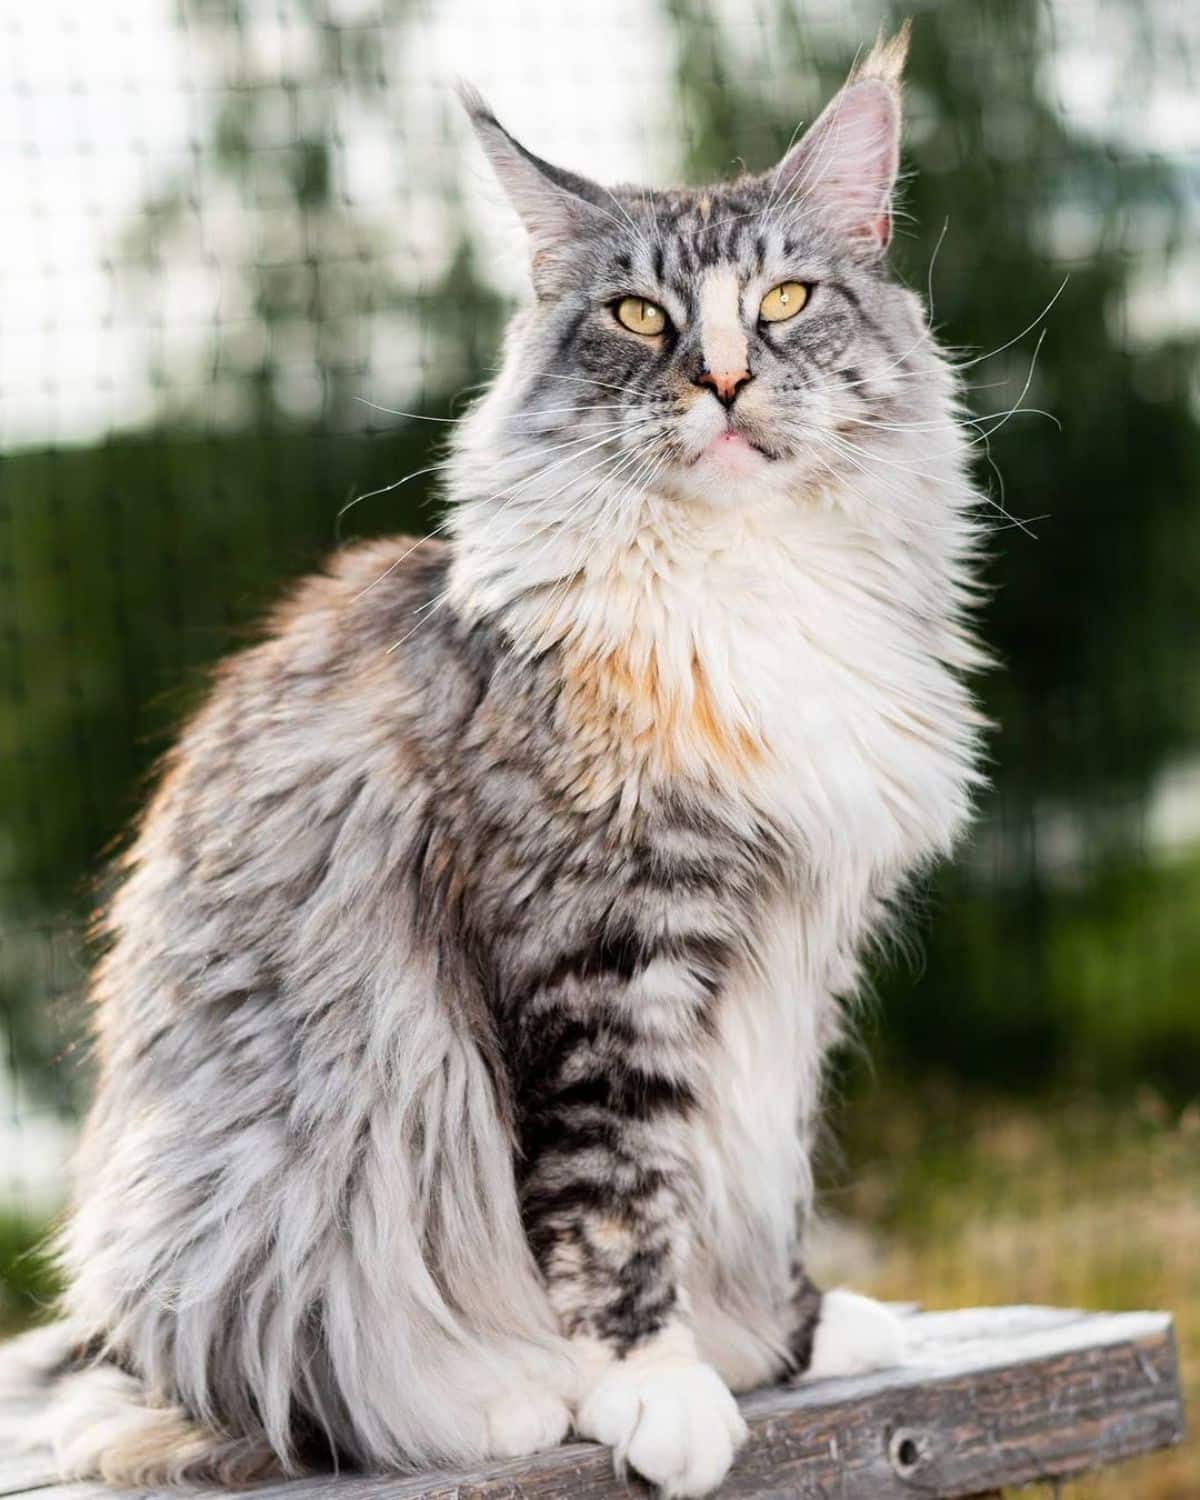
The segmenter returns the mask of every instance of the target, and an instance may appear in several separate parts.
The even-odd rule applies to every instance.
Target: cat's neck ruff
[[[945,503],[926,507],[940,519],[914,536],[911,493],[893,504],[894,526],[863,525],[828,487],[801,496],[767,493],[749,508],[686,504],[656,491],[643,492],[607,523],[514,525],[498,501],[469,504],[459,512],[451,591],[461,613],[498,619],[517,652],[559,651],[563,662],[567,713],[575,733],[611,765],[596,794],[612,788],[614,775],[630,781],[689,779],[719,782],[756,809],[794,827],[812,856],[828,859],[857,842],[873,867],[898,865],[946,849],[966,814],[968,773],[980,724],[959,677],[980,659],[961,622],[960,554],[970,532]]]

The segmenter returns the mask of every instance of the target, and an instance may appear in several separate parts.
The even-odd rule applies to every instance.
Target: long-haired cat
[[[170,757],[105,922],[111,943],[94,976],[99,1074],[64,1237],[65,1319],[12,1351],[65,1474],[136,1483],[204,1477],[234,1482],[335,1460],[374,1468],[472,1462],[592,1436],[672,1497],[718,1487],[746,1431],[731,1393],[787,1377],[862,1371],[900,1356],[899,1324],[867,1298],[815,1289],[802,1267],[822,1069],[869,942],[902,881],[950,848],[968,813],[980,726],[962,679],[981,660],[965,626],[976,528],[952,379],[915,296],[887,278],[904,38],[878,46],[775,170],[698,190],[607,189],[532,156],[470,95],[475,130],[530,236],[534,298],[512,321],[500,376],[457,429],[448,473],[449,543],[382,541],[345,550],[275,612],[263,643],[229,661]]]

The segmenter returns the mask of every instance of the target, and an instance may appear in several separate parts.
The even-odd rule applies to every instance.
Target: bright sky
[[[205,79],[194,71],[199,51],[179,28],[175,0],[41,0],[9,7],[0,31],[0,341],[0,447],[83,439],[149,418],[154,405],[146,369],[149,337],[182,360],[201,347],[216,292],[204,267],[176,269],[152,310],[120,296],[110,266],[115,245],[140,204],[182,162],[205,107]],[[467,154],[447,85],[457,75],[477,83],[516,132],[608,179],[662,177],[674,123],[663,117],[671,49],[652,0],[620,0],[584,7],[543,0],[427,0],[406,32],[406,53],[394,61],[395,124],[447,181],[459,181],[483,215],[504,213],[477,154]],[[1162,75],[1151,88],[1127,75],[1125,27],[1136,24],[1136,9],[1106,0],[1051,0],[1046,9],[1061,57],[1049,85],[1080,124],[1147,148],[1200,160],[1200,106],[1185,71],[1200,58],[1194,0],[1154,0],[1154,25],[1162,32]],[[395,170],[384,140],[365,130],[348,152],[357,196],[377,183],[375,212],[396,213]],[[1143,289],[1140,320],[1147,326],[1200,319],[1197,292],[1176,280]],[[807,0],[805,21],[873,35],[877,7],[869,0]],[[770,59],[748,55],[762,45],[757,0],[720,0],[743,64],[770,69]],[[297,32],[277,22],[289,6],[266,0],[246,7],[259,21],[259,43],[272,58],[297,46]],[[440,223],[417,206],[405,223],[406,247],[417,256],[437,253]],[[326,0],[332,14],[349,17],[377,14],[381,0]],[[502,285],[513,286],[519,273],[518,241],[490,267]]]

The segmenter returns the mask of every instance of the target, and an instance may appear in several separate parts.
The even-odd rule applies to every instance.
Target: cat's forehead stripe
[[[730,264],[707,270],[701,284],[698,301],[700,330],[705,368],[709,371],[722,374],[742,371],[748,366],[748,343],[740,312],[740,280],[737,269]]]
[[[795,244],[772,223],[768,201],[752,204],[743,197],[727,200],[706,193],[694,202],[670,201],[643,201],[639,206],[647,229],[640,235],[638,263],[652,274],[659,285],[665,287],[690,304],[696,301],[696,283],[711,269],[734,266],[743,278],[762,272],[774,249],[786,255],[794,252]],[[629,255],[624,253],[617,256],[618,269],[629,272]]]

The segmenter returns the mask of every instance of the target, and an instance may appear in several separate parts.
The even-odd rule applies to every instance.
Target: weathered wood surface
[[[814,1500],[951,1500],[1037,1480],[1061,1479],[1176,1443],[1184,1433],[1183,1412],[1171,1318],[1161,1313],[1091,1314],[1044,1308],[995,1309],[913,1315],[905,1365],[873,1376],[757,1392],[741,1401],[752,1434],[720,1494],[729,1497]],[[465,1472],[404,1476],[320,1476],[257,1489],[258,1500],[525,1500],[611,1500],[646,1492],[640,1484],[615,1480],[607,1453],[591,1444],[573,1443],[546,1454]],[[90,1484],[58,1484],[43,1457],[0,1459],[0,1496],[32,1494],[39,1500],[111,1500],[112,1492]]]

